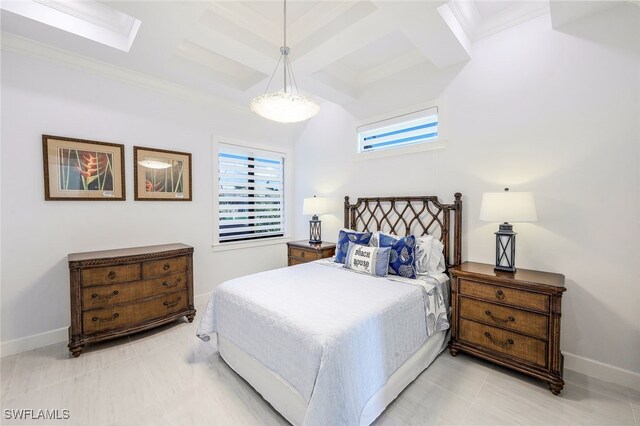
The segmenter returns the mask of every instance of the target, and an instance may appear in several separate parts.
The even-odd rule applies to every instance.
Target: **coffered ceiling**
[[[344,1],[288,0],[287,43],[291,48],[291,61],[298,85],[305,94],[341,104],[358,116],[384,112],[385,105],[372,99],[394,100],[404,80],[412,85],[401,102],[406,105],[437,96],[444,87],[420,82],[430,80],[447,82],[440,76],[448,71],[455,72],[473,57],[473,44],[483,38],[546,13],[556,13],[554,25],[563,25],[587,14],[613,6],[616,2],[568,2],[574,5],[550,5],[549,1],[476,1],[468,0],[432,1],[372,0]],[[103,63],[166,80],[244,107],[255,96],[264,91],[276,65],[283,40],[283,3],[279,1],[189,1],[185,2],[149,1],[114,1],[100,3],[138,19],[142,22],[129,52],[115,49],[7,11],[2,11],[2,27],[5,37],[21,37]],[[274,90],[282,87],[281,68],[270,85]],[[51,4],[62,0],[46,0]]]

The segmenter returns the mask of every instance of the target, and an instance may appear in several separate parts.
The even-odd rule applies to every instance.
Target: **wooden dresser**
[[[316,260],[334,256],[336,245],[333,243],[324,242],[318,243],[309,243],[308,240],[287,242],[288,252],[288,266],[291,266]]]
[[[564,288],[564,275],[523,269],[518,269],[515,273],[494,271],[494,265],[466,262],[450,270],[452,281],[452,311],[450,351],[454,357],[460,350],[546,381],[552,393],[558,395],[564,386],[563,375],[563,357],[560,350],[561,301]]]
[[[69,349],[76,358],[80,355],[85,344],[113,338],[158,326],[185,316],[191,323],[195,316],[193,292],[193,268],[192,264],[193,248],[183,244],[163,245],[69,254],[68,259],[70,273],[71,323],[69,330]]]

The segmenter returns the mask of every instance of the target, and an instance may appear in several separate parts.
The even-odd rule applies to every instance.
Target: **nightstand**
[[[336,244],[327,242],[315,243],[310,243],[307,240],[287,242],[288,250],[288,266],[291,266],[316,260],[334,256],[335,252]]]
[[[453,356],[462,351],[545,381],[553,394],[558,395],[564,386],[563,375],[563,356],[560,350],[561,297],[565,290],[564,275],[523,269],[518,269],[515,273],[494,271],[494,265],[470,262],[465,262],[449,270],[452,278],[451,289],[452,312],[450,350]]]

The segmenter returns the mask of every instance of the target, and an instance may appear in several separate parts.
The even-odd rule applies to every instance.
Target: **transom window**
[[[220,144],[218,155],[218,237],[219,243],[260,239],[272,237],[282,237],[284,233],[284,176],[285,158],[284,154],[229,145]]]
[[[384,150],[437,141],[439,136],[438,127],[438,108],[434,107],[379,121],[358,127],[358,152],[370,152]]]

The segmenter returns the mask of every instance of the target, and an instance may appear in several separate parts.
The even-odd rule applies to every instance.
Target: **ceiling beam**
[[[470,45],[463,30],[450,27],[438,9],[442,6],[444,12],[447,12],[448,5],[437,2],[404,2],[400,4],[388,1],[376,0],[375,4],[384,15],[386,19],[401,31],[433,64],[440,68],[445,68],[452,65],[467,61],[471,58]]]
[[[366,16],[344,30],[328,38],[322,43],[304,54],[293,62],[294,71],[303,75],[309,75],[323,68],[341,58],[367,45],[373,41],[386,35],[394,30],[394,25],[381,11],[376,11]]]
[[[268,52],[274,55],[269,55],[240,42],[234,38],[228,36],[204,26],[198,26],[189,36],[187,40],[218,54],[224,56],[270,76],[273,72],[277,59],[275,52]]]
[[[550,10],[552,26],[555,30],[565,25],[594,14],[599,13],[621,4],[621,2],[615,1],[590,1],[586,2],[554,1],[550,1]]]

